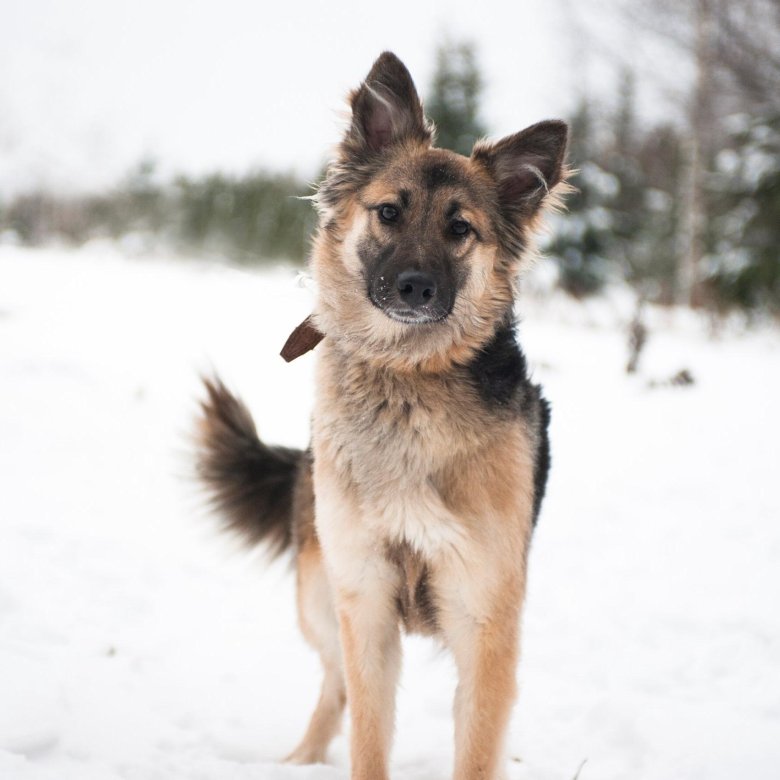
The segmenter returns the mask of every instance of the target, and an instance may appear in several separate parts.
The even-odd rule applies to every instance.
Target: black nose
[[[412,270],[408,270],[397,274],[396,285],[402,300],[411,307],[420,307],[432,301],[436,294],[437,288],[434,278],[426,273]]]

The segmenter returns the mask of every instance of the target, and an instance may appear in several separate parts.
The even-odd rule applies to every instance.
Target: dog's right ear
[[[409,140],[428,145],[432,142],[432,131],[425,119],[422,105],[409,71],[397,56],[390,52],[383,52],[375,62],[364,82],[349,96],[352,113],[351,124],[342,143],[342,152],[348,157],[363,157],[376,155],[395,143]]]

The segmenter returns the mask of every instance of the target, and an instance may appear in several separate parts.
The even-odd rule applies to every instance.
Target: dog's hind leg
[[[300,625],[307,642],[319,652],[324,671],[324,677],[320,696],[305,735],[298,746],[286,759],[287,763],[300,764],[324,763],[329,743],[339,731],[346,702],[345,686],[339,639],[338,623],[323,565],[321,550],[315,536],[304,541],[298,555],[298,608]]]

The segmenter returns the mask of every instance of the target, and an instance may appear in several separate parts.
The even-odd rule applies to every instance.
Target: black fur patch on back
[[[496,412],[521,415],[525,420],[536,446],[534,457],[534,484],[533,523],[536,524],[545,492],[551,460],[548,430],[550,419],[550,405],[542,395],[541,388],[529,380],[526,359],[516,339],[513,324],[508,319],[497,331],[492,339],[476,356],[468,367],[471,378],[482,400],[488,408]]]
[[[534,505],[533,524],[536,525],[545,493],[551,462],[551,456],[548,430],[550,422],[551,410],[549,402],[542,396],[539,386],[535,386],[539,412],[538,429],[538,442],[534,460]]]
[[[528,382],[526,360],[517,342],[512,324],[504,323],[496,332],[492,340],[482,348],[469,365],[468,370],[483,401],[490,407],[507,407],[517,397],[520,386]]]

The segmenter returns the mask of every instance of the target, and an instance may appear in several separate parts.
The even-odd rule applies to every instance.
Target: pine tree
[[[717,172],[711,183],[712,198],[720,214],[715,224],[717,239],[710,263],[709,284],[721,305],[755,309],[763,308],[780,314],[780,189],[780,113],[770,116],[753,118],[732,133],[731,148],[719,154]]]
[[[580,297],[596,293],[602,289],[610,273],[611,264],[608,258],[612,250],[613,216],[607,207],[617,191],[618,184],[616,178],[599,164],[601,154],[595,125],[589,102],[582,99],[570,120],[571,138],[569,156],[572,165],[577,172],[573,182],[577,190],[566,199],[567,215],[556,224],[553,241],[545,247],[546,253],[554,258],[558,265],[560,286],[574,296]]]
[[[479,108],[482,89],[482,79],[479,69],[474,45],[466,42],[457,43],[446,42],[439,46],[436,55],[436,67],[431,92],[426,102],[426,112],[435,124],[437,132],[437,145],[469,156],[475,141],[487,133],[479,117]]]

